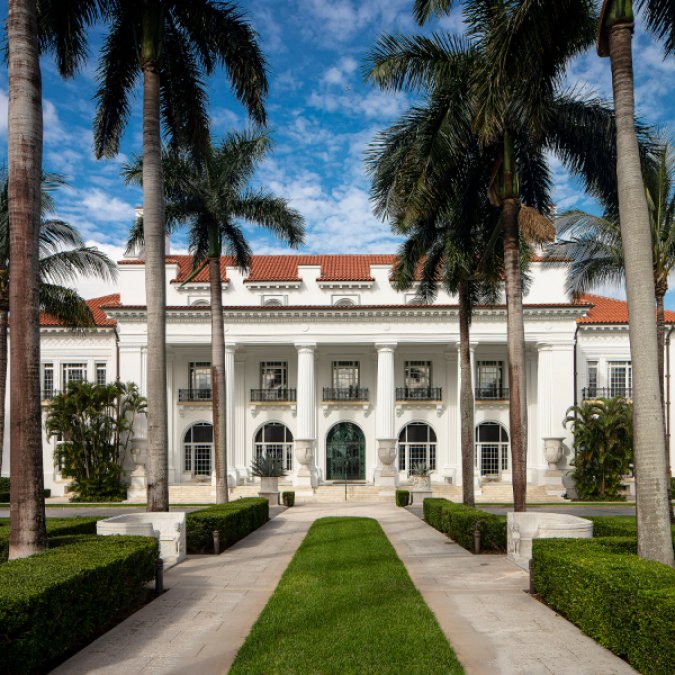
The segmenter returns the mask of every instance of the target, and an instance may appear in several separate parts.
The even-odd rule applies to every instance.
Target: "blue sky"
[[[243,0],[238,4],[245,10],[258,33],[269,64],[270,93],[268,111],[274,148],[255,180],[288,199],[307,219],[307,253],[393,252],[398,244],[386,224],[375,219],[370,210],[363,152],[376,133],[396,119],[411,104],[411,97],[380,92],[363,81],[361,70],[364,57],[378,35],[385,32],[419,32],[411,17],[412,0]],[[78,226],[88,242],[120,258],[135,206],[143,202],[139,190],[125,186],[119,175],[120,165],[140,149],[140,94],[135,98],[132,119],[125,135],[120,156],[113,160],[95,160],[92,150],[91,121],[93,117],[97,51],[104,31],[92,31],[90,58],[80,74],[72,82],[59,79],[50,60],[43,60],[45,135],[44,169],[64,173],[70,185],[57,196],[59,216]],[[639,21],[634,43],[637,111],[648,121],[675,130],[675,58],[664,61],[658,45],[639,29]],[[243,109],[231,96],[222,71],[209,81],[213,136],[247,126]],[[576,59],[569,70],[567,83],[611,100],[610,63],[591,52]],[[594,207],[553,157],[557,208]],[[5,68],[0,74],[0,152],[6,158],[7,122],[7,76]],[[248,234],[256,252],[282,252],[286,250],[262,231],[251,227]],[[458,13],[431,23],[430,29],[459,32],[463,29]],[[84,279],[79,287],[87,296],[105,291],[101,285]],[[178,235],[172,243],[173,251],[184,250],[185,240]],[[670,293],[668,305],[675,308],[675,293]],[[2,3],[0,19],[4,20],[7,3]]]

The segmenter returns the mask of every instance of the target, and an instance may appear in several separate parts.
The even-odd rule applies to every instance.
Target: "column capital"
[[[552,351],[554,346],[550,343],[546,342],[538,342],[537,341],[536,346],[538,352],[547,351]]]
[[[393,352],[396,348],[398,343],[393,341],[387,342],[377,342],[373,344],[378,353],[381,352],[391,351]]]
[[[293,344],[299,353],[303,352],[307,353],[308,352],[314,352],[317,346],[316,342],[297,342]]]
[[[469,344],[469,348],[471,353],[474,353],[479,343],[478,341],[470,341]],[[456,344],[456,348],[458,352],[459,352],[461,348],[461,344],[462,343],[458,342]]]
[[[224,346],[226,353],[228,352],[233,353],[236,351],[237,347],[238,346],[236,342],[226,342]]]

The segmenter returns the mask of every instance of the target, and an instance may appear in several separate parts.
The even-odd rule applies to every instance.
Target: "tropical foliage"
[[[262,455],[253,459],[251,466],[251,476],[262,478],[273,477],[281,477],[285,475],[285,471],[282,460],[276,457],[269,455]]]
[[[133,436],[134,424],[138,415],[146,413],[146,401],[135,384],[118,382],[102,385],[86,382],[73,381],[68,384],[66,391],[54,397],[49,405],[46,426],[48,436],[57,440],[55,458],[64,477],[73,479],[70,489],[76,493],[73,501],[107,501],[126,498],[123,465],[129,444]]]
[[[600,499],[617,498],[622,478],[628,474],[633,460],[633,442],[632,403],[621,397],[591,401],[569,408],[564,423],[574,433],[575,457],[574,462],[575,470],[573,475],[576,482],[576,489],[580,499]]]
[[[193,154],[169,149],[163,156],[164,183],[167,202],[167,233],[182,225],[188,227],[189,249],[193,257],[194,269],[188,280],[192,280],[207,267],[211,294],[211,328],[213,408],[216,487],[216,502],[222,503],[228,500],[227,473],[224,337],[222,301],[221,255],[225,252],[232,256],[235,265],[244,270],[250,266],[252,253],[241,224],[243,220],[267,228],[292,247],[300,246],[304,237],[304,222],[302,216],[288,205],[287,201],[265,190],[249,188],[252,177],[269,150],[271,142],[265,133],[232,133],[227,135],[219,144],[211,146],[201,161],[195,161]],[[143,219],[138,219],[130,234],[127,250],[135,250],[145,242]],[[138,158],[125,168],[124,173],[129,182],[143,183],[143,161]]]

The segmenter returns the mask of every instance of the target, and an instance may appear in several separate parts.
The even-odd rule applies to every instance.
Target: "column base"
[[[562,496],[567,490],[563,483],[563,475],[567,472],[560,470],[555,470],[547,469],[544,474],[544,482],[546,489],[546,494],[549,496]]]

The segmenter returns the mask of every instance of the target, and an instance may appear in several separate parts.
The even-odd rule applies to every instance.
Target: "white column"
[[[228,477],[228,481],[230,488],[240,483],[236,466],[235,447],[235,358],[236,344],[232,343],[225,344],[225,384],[226,418],[226,442]]]
[[[375,423],[378,458],[382,466],[375,470],[375,484],[383,486],[394,487],[397,483],[398,473],[394,464],[396,457],[395,412],[395,376],[394,353],[397,343],[379,343],[375,345],[378,357],[377,373],[376,412],[376,418]]]
[[[297,369],[297,421],[295,442],[295,456],[298,466],[293,482],[296,487],[314,488],[317,483],[317,473],[314,463],[314,450],[316,439],[316,402],[315,379],[315,353],[316,343],[297,343],[296,347],[298,356]]]

